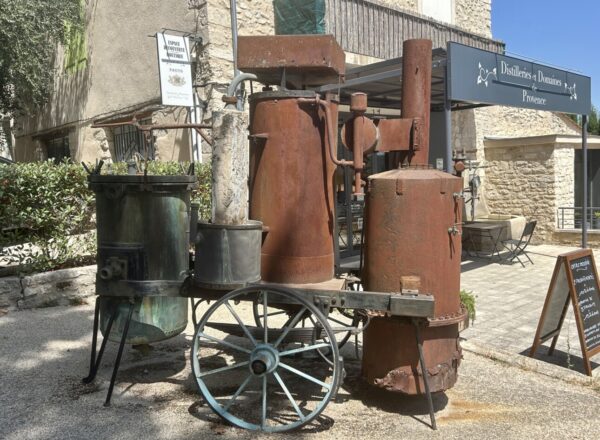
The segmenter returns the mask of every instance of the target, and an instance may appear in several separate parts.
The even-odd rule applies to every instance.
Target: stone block
[[[67,305],[72,302],[94,294],[95,290],[96,265],[77,268],[65,269],[37,274],[24,277],[21,282],[23,289],[23,296],[18,302],[18,307],[22,309],[60,305]]]
[[[18,300],[22,298],[22,292],[21,281],[19,277],[4,277],[0,279],[0,307],[12,307],[16,306]]]

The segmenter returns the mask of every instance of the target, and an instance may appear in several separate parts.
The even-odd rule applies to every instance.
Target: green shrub
[[[462,304],[466,307],[470,321],[473,323],[476,317],[476,311],[475,307],[476,301],[476,296],[472,292],[464,290],[460,290],[460,300]]]
[[[96,251],[96,241],[94,220],[95,206],[94,193],[87,188],[87,174],[81,165],[64,162],[60,164],[46,162],[19,163],[12,165],[0,165],[0,258],[21,266],[23,271],[42,271],[75,266],[93,262]],[[200,183],[192,195],[192,200],[200,204],[200,218],[210,218],[211,182],[210,165],[196,163],[196,173]],[[148,175],[174,175],[186,173],[190,164],[173,162],[148,162]],[[104,167],[103,173],[126,174],[127,166],[123,162]]]
[[[191,198],[192,202],[199,203],[199,218],[207,220],[211,219],[211,195],[212,181],[211,168],[210,164],[203,164],[195,163],[195,173],[198,178],[198,187],[192,191]],[[170,162],[148,161],[148,175],[173,175],[186,174],[190,166],[190,162]],[[123,175],[127,174],[127,164],[123,162],[113,163],[104,166],[102,170],[102,174],[108,174]],[[138,164],[138,172],[143,172],[143,162]]]
[[[19,163],[12,165],[0,165],[0,256],[12,263],[16,263],[29,270],[38,271],[75,265],[91,260],[89,256],[95,252],[95,237],[88,233],[93,229],[94,197],[93,193],[87,189],[86,174],[81,166],[68,163],[55,164],[50,161],[45,162]]]

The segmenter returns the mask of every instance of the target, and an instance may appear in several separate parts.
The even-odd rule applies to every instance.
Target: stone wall
[[[557,144],[554,148],[554,172],[556,193],[554,206],[555,218],[555,226],[558,214],[558,207],[570,207],[574,206],[575,198],[574,165],[575,149],[573,145]],[[574,228],[574,215],[573,211],[568,211],[563,214],[564,228]],[[552,241],[555,241],[555,235],[552,235]]]
[[[484,138],[489,137],[522,137],[539,136],[551,134],[580,134],[579,128],[573,121],[558,113],[498,106],[493,106],[455,112],[453,116],[453,144],[455,150],[467,156],[467,158],[480,161],[484,159]]]
[[[468,31],[477,34],[490,38],[492,37],[491,18],[491,0],[455,0],[455,25]]]
[[[534,219],[538,221],[535,237],[536,241],[542,241],[552,236],[555,228],[555,210],[557,195],[557,188],[555,182],[555,158],[552,144],[544,145],[516,147],[497,147],[485,149],[486,163],[489,167],[486,173],[486,185],[485,189],[487,204],[491,214],[507,214],[524,216],[529,220]]]
[[[538,220],[535,236],[535,241],[554,242],[564,241],[557,236],[557,225],[558,207],[574,207],[574,155],[579,143],[578,136],[550,136],[504,139],[490,139],[485,141],[485,162],[487,166],[485,191],[487,206],[491,214],[521,215],[530,220]],[[565,228],[574,228],[574,221],[572,213],[565,213]]]

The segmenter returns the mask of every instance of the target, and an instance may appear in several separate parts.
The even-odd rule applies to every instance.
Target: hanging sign
[[[489,104],[493,104],[585,115],[591,112],[591,79],[585,76],[528,61],[451,42],[448,43],[449,93],[450,100]]]
[[[189,47],[189,39],[183,36],[179,36],[162,33],[156,33],[159,70],[161,97],[162,104],[168,106],[177,106],[192,107],[194,103],[193,100],[193,95],[190,52]]]
[[[549,339],[553,338],[548,354],[552,356],[570,301],[573,305],[586,372],[590,377],[592,373],[589,359],[600,352],[600,291],[595,263],[592,251],[585,249],[560,255],[557,260],[530,354],[532,358],[540,345]]]

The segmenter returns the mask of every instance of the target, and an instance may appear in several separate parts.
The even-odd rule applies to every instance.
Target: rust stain
[[[508,420],[513,417],[518,408],[511,406],[497,405],[480,402],[454,399],[450,401],[449,408],[445,411],[448,412],[437,419],[439,424],[447,423],[460,422],[498,421]]]

